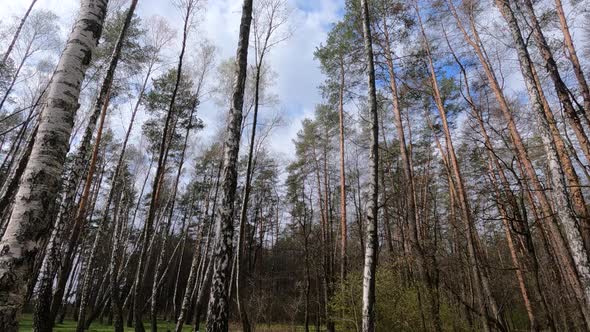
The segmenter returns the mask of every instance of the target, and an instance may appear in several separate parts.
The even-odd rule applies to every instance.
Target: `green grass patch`
[[[303,326],[298,326],[294,328],[287,324],[260,324],[256,327],[256,331],[263,332],[297,332],[304,331]],[[57,324],[52,331],[56,332],[75,332],[76,328],[76,322],[72,320],[65,320],[63,324]],[[32,332],[32,327],[33,323],[31,314],[24,314],[20,321],[19,332]],[[94,322],[87,331],[90,332],[112,332],[114,328],[110,325],[103,325],[98,322]],[[158,331],[173,331],[175,326],[175,322],[169,322],[163,321],[158,323]],[[230,331],[235,332],[241,331],[241,326],[237,323],[230,323]],[[192,332],[193,326],[184,324],[183,332]],[[133,332],[134,328],[125,327],[125,332]],[[144,325],[147,331],[149,331],[149,322],[144,322]],[[315,326],[311,325],[310,330],[315,331]],[[322,327],[321,331],[325,331],[324,327]],[[202,324],[204,328],[204,321]]]
[[[63,324],[57,324],[52,331],[57,332],[75,332],[76,328],[76,322],[72,320],[65,320]],[[19,328],[19,332],[29,332],[33,330],[32,327],[33,323],[31,314],[24,314],[20,321]],[[87,331],[90,332],[112,332],[114,328],[110,325],[103,325],[98,322],[94,322]],[[158,331],[173,331],[175,323],[171,322],[167,322],[159,322],[158,327]],[[188,325],[184,325],[183,332],[187,332],[192,331],[192,326]],[[134,328],[125,327],[125,332],[130,332],[134,331]],[[149,331],[149,322],[144,322],[145,329]]]

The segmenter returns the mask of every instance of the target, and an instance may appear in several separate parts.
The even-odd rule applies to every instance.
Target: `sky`
[[[292,32],[292,36],[271,50],[267,59],[274,73],[274,78],[271,90],[278,97],[279,103],[273,109],[263,108],[261,112],[262,121],[271,114],[280,113],[283,119],[283,124],[274,130],[268,141],[271,149],[280,160],[287,161],[292,160],[294,153],[294,146],[292,142],[301,126],[301,121],[306,117],[312,117],[315,105],[322,101],[318,88],[324,78],[313,55],[315,48],[324,41],[333,23],[338,21],[344,11],[344,0],[286,0],[291,10],[291,14],[288,25]],[[191,35],[189,50],[198,47],[198,40],[209,39],[217,48],[216,58],[218,62],[234,58],[235,54],[241,11],[242,0],[207,0],[198,20],[198,25]],[[228,110],[206,99],[201,105],[199,113],[206,126],[194,141],[192,148],[198,150],[206,145],[223,124],[222,120]],[[163,16],[178,32],[179,38],[182,26],[181,12],[173,5],[173,0],[139,0],[137,11],[138,15],[145,19],[155,15]],[[60,17],[62,28],[62,39],[66,39],[79,7],[79,0],[38,0],[34,8],[50,9]],[[510,95],[524,94],[523,81],[518,68],[518,63],[515,53],[501,59],[507,91]],[[22,16],[31,0],[4,0],[0,20],[7,21]],[[123,132],[128,119],[124,114],[113,117],[123,121],[111,121],[112,130]],[[575,39],[581,46],[583,33],[577,24],[571,24]],[[488,23],[491,30],[495,29],[493,21],[499,20],[497,11],[491,7]],[[174,47],[169,50],[170,62],[175,62],[179,43],[178,39]],[[566,13],[573,11],[566,1]],[[493,45],[497,41],[492,38],[487,42]],[[139,129],[134,137],[139,140]],[[215,79],[215,71],[210,79]],[[481,32],[485,39],[486,33]]]
[[[261,112],[281,112],[284,123],[268,138],[271,148],[282,159],[289,159],[295,149],[291,141],[300,129],[301,120],[312,115],[315,104],[322,100],[317,88],[324,79],[317,62],[313,57],[313,52],[325,39],[331,25],[338,20],[343,11],[344,0],[287,0],[292,11],[289,21],[289,26],[293,32],[291,37],[273,49],[268,58],[268,62],[275,74],[272,92],[278,96],[279,104],[272,110],[266,109]],[[217,61],[235,57],[235,52],[241,12],[242,0],[208,0],[200,16],[198,26],[191,36],[193,41],[205,38],[213,42],[217,49]],[[139,16],[145,18],[155,15],[164,16],[172,26],[177,29],[180,37],[182,20],[179,10],[168,0],[139,0],[137,10]],[[52,10],[59,16],[63,27],[63,39],[67,39],[67,34],[79,7],[79,0],[39,0],[34,7]],[[200,134],[200,141],[205,142],[220,125],[220,119],[227,110],[221,108],[209,99],[202,104],[200,114],[207,126],[204,132]],[[7,21],[12,18],[22,16],[31,0],[12,0],[3,2],[3,9],[0,13],[0,20]]]

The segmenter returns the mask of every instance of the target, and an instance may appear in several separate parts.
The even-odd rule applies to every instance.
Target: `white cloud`
[[[291,141],[296,135],[301,126],[301,120],[312,116],[315,104],[321,102],[321,97],[318,88],[324,78],[319,68],[319,64],[314,60],[313,55],[315,48],[325,40],[330,25],[339,19],[338,13],[343,6],[343,1],[332,0],[320,1],[311,1],[291,0],[291,4],[295,9],[292,14],[290,23],[294,30],[292,37],[274,50],[270,57],[271,66],[278,74],[277,83],[275,88],[283,107],[287,110],[284,117],[288,127],[277,131],[271,138],[273,150],[284,153],[289,157],[294,155],[294,147]],[[311,9],[304,5],[308,3],[315,4]]]
[[[313,113],[314,105],[322,100],[317,88],[323,80],[318,64],[313,58],[314,49],[325,39],[330,25],[337,21],[344,5],[343,0],[287,0],[293,10],[288,23],[293,31],[293,36],[271,50],[269,62],[277,76],[273,91],[280,99],[279,107],[282,111],[286,126],[278,128],[269,140],[272,150],[281,153],[288,158],[295,152],[291,141],[299,130],[301,120]],[[242,0],[210,0],[206,2],[204,11],[200,14],[198,27],[191,37],[187,55],[198,45],[198,40],[209,39],[218,49],[218,60],[234,58],[241,13]],[[179,38],[182,27],[181,14],[171,1],[153,0],[143,0],[138,3],[138,15],[145,18],[155,15],[164,16],[173,27],[179,31]],[[67,34],[79,8],[79,0],[40,0],[34,7],[52,10],[58,14],[63,25],[62,33]],[[205,101],[199,113],[206,123],[208,129],[200,135],[205,139],[211,136],[220,125],[219,121],[227,110],[220,108],[211,101]],[[0,15],[0,20],[5,21],[10,18],[19,17],[23,14],[31,0],[14,0],[8,2]],[[173,57],[178,46],[169,50],[171,60],[175,61]],[[276,113],[276,110],[261,110],[262,112]],[[119,119],[128,117],[117,115]]]

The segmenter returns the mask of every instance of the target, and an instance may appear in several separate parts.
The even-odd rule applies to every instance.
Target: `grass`
[[[256,331],[263,332],[283,332],[304,331],[303,327],[298,327],[294,330],[292,326],[281,324],[273,324],[269,325],[265,324],[260,324],[256,327]],[[57,324],[52,331],[56,332],[75,332],[76,328],[76,322],[72,320],[65,320],[63,324]],[[24,314],[20,322],[19,332],[31,332],[33,323],[31,314]],[[90,332],[109,332],[113,331],[113,327],[109,325],[103,325],[98,322],[94,322],[87,331]],[[160,322],[158,325],[158,331],[174,331],[174,323],[170,322]],[[230,331],[235,332],[241,331],[239,324],[231,324]],[[185,325],[182,332],[192,332],[192,325]],[[134,328],[125,327],[125,332],[133,332]],[[144,322],[145,329],[149,331],[149,322]],[[315,331],[315,326],[310,329]]]
[[[52,331],[57,332],[75,332],[76,328],[76,322],[72,320],[65,320],[63,324],[57,324]],[[20,321],[19,328],[19,332],[28,332],[32,331],[32,327],[33,323],[32,319],[32,315],[28,314],[24,314]],[[110,325],[103,325],[98,322],[94,322],[87,331],[90,332],[112,332],[114,328]],[[174,330],[174,323],[170,322],[160,322],[158,325],[158,331],[170,331]],[[183,332],[187,332],[192,331],[192,326],[188,325],[189,326],[184,325]],[[125,327],[125,332],[132,332],[135,330],[133,328]],[[144,325],[148,331],[149,329],[149,322],[144,322]]]

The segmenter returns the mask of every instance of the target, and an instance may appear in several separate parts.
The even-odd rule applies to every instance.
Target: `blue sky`
[[[274,151],[287,157],[294,151],[291,142],[299,129],[301,120],[313,113],[314,105],[321,100],[317,87],[322,83],[323,77],[316,62],[313,58],[313,51],[325,38],[330,26],[338,20],[343,12],[344,0],[286,0],[292,8],[290,23],[293,33],[292,37],[273,49],[268,59],[270,64],[277,75],[272,91],[278,96],[280,103],[277,107],[283,114],[285,125],[277,130],[269,140]],[[241,0],[209,0],[206,4],[198,28],[193,34],[194,41],[204,38],[211,40],[218,48],[217,60],[223,60],[234,56],[241,11]],[[181,22],[179,13],[169,0],[138,0],[138,14],[144,18],[155,15],[163,16],[179,31]],[[79,7],[79,0],[38,0],[35,8],[52,9],[62,20],[64,39]],[[199,141],[206,141],[208,136],[219,126],[221,116],[226,110],[221,109],[212,102],[205,102],[202,106],[201,114],[208,127]],[[6,21],[23,14],[31,0],[11,0],[4,4],[0,16],[0,20]],[[275,110],[262,110],[270,113]]]

